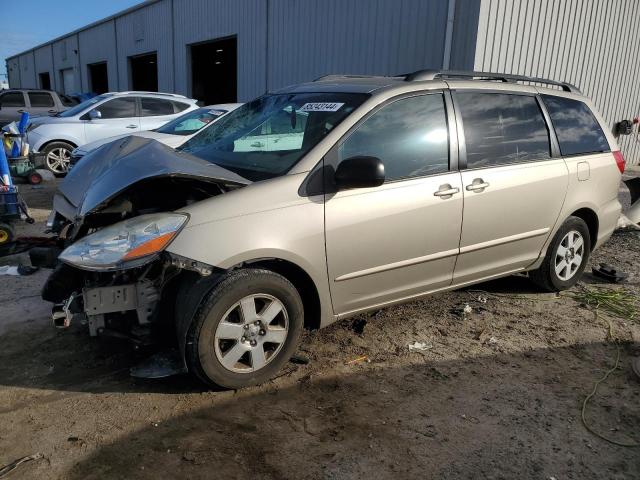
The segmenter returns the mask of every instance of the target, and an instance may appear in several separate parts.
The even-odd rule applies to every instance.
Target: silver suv
[[[27,138],[32,150],[43,154],[46,167],[55,174],[64,174],[68,170],[72,152],[76,147],[114,136],[128,134],[155,129],[185,113],[198,108],[197,101],[177,94],[150,92],[133,91],[129,92],[112,92],[99,95],[52,116],[37,117],[30,122],[27,133]]]
[[[611,236],[621,209],[617,196],[624,163],[615,141],[591,103],[571,85],[533,78],[476,72],[421,71],[404,77],[332,76],[265,95],[237,109],[175,151],[147,139],[129,137],[92,151],[69,175],[56,196],[49,227],[60,235],[61,261],[44,288],[43,297],[55,303],[54,320],[59,327],[81,318],[94,335],[112,330],[134,332],[138,338],[162,330],[171,332],[183,366],[207,383],[236,388],[262,382],[274,376],[295,351],[303,328],[318,328],[353,315],[518,272],[529,272],[530,279],[547,291],[567,289],[578,281],[591,252]],[[522,81],[548,84],[551,88],[522,85]]]

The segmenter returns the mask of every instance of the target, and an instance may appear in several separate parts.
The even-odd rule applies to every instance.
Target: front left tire
[[[189,370],[210,386],[236,389],[263,383],[275,376],[294,353],[299,343],[304,323],[304,312],[301,298],[296,288],[284,277],[272,271],[263,269],[241,269],[229,273],[203,300],[188,331],[185,355]]]

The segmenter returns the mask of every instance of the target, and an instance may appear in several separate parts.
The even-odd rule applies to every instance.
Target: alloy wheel
[[[65,148],[60,147],[52,149],[47,155],[46,158],[46,162],[49,169],[53,172],[58,174],[67,173],[70,162],[71,154],[70,156],[70,151]]]
[[[563,238],[556,251],[554,267],[556,274],[560,280],[567,281],[573,277],[581,266],[584,255],[584,239],[581,233],[575,230],[570,230]]]
[[[246,296],[232,306],[225,314],[216,329],[214,340],[216,357],[224,368],[235,373],[250,373],[262,369],[276,357],[286,341],[289,328],[289,320],[286,308],[281,301],[271,295],[265,294],[255,294]]]

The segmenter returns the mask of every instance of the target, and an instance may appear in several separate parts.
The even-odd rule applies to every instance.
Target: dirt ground
[[[310,364],[288,364],[281,376],[263,386],[237,391],[207,391],[188,375],[153,381],[133,380],[127,370],[144,355],[116,339],[92,339],[80,324],[60,332],[49,325],[50,306],[38,297],[48,272],[42,270],[31,276],[0,278],[0,466],[38,452],[43,458],[22,465],[8,477],[25,479],[162,478],[342,479],[370,478],[505,479],[640,479],[640,448],[624,448],[607,443],[589,433],[581,423],[580,409],[595,380],[613,365],[617,347],[606,340],[606,321],[568,295],[539,293],[524,276],[514,276],[338,323],[305,336],[300,351]],[[640,319],[612,319],[613,336],[621,340],[620,367],[601,387],[587,410],[588,421],[599,431],[621,441],[640,440],[640,382],[629,365],[634,355],[640,355]],[[580,285],[622,288],[637,296],[640,291],[640,236],[635,232],[618,232],[592,259],[592,265],[604,261],[632,274],[624,286],[609,286],[586,273]],[[41,189],[22,188],[39,223],[20,227],[21,234],[41,233],[54,185]],[[415,341],[427,343],[425,352],[409,352],[408,345]],[[27,260],[21,256],[1,260],[5,265]],[[473,312],[462,313],[467,304]]]

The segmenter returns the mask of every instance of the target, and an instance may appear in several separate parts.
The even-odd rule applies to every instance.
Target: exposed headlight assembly
[[[59,257],[61,261],[82,269],[103,271],[138,267],[151,261],[170,244],[187,222],[189,217],[185,214],[171,213],[159,213],[138,216],[105,228],[87,236],[65,249]]]

